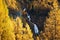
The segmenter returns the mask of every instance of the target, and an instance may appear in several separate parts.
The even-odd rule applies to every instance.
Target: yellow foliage
[[[5,4],[5,1],[2,0],[0,0],[0,30],[2,30],[0,31],[1,34],[0,35],[1,36],[1,40],[15,40],[15,35],[14,35],[14,28],[12,23],[8,15],[8,10],[6,4]],[[2,32],[2,33],[1,32]]]
[[[13,23],[15,27],[15,33],[16,35],[15,36],[17,40],[33,40],[32,36],[33,36],[29,26],[26,22],[25,28],[24,29],[23,24],[21,18],[17,17],[15,22],[13,19]]]
[[[49,16],[50,17],[46,19],[45,28],[45,33],[48,37],[49,40],[53,39],[54,40],[55,40],[56,37],[56,40],[60,40],[59,37],[60,39],[60,33],[59,35],[60,31],[59,33],[60,29],[60,14],[59,16],[60,12],[60,9],[58,8],[55,9],[50,11]]]
[[[16,0],[5,0],[8,7],[13,8],[11,9],[16,9],[17,10],[18,9],[17,6]]]
[[[17,17],[16,19],[10,18],[12,19],[9,18],[8,13],[9,13],[7,7],[9,7],[15,10],[16,9],[17,11],[18,7],[19,4],[15,1],[17,0],[4,0],[6,1],[0,0],[0,40],[34,40],[33,37],[33,35],[29,26],[27,22],[26,23],[25,27],[23,27],[23,23],[21,17]],[[52,6],[47,4],[49,3],[47,2],[53,2],[53,8],[54,6],[53,10],[50,11],[49,14],[49,18],[46,18],[46,21],[44,27],[45,25],[45,32],[43,33],[42,31],[41,33],[37,38],[36,36],[37,39],[35,40],[55,40],[56,37],[56,40],[60,40],[60,8],[58,8],[58,4],[57,0],[46,0],[48,1],[44,0],[42,1],[41,2],[41,3],[37,1],[33,1],[32,4],[34,8],[41,8],[42,6],[42,9],[49,8],[51,7],[52,8]],[[7,5],[6,6],[6,4],[7,4]],[[40,4],[41,4],[41,5],[40,6]],[[18,5],[17,5],[17,4],[18,4]]]

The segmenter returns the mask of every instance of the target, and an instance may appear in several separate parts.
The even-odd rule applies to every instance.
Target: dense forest
[[[0,0],[0,40],[60,40],[60,18],[59,20],[60,16],[60,0]]]

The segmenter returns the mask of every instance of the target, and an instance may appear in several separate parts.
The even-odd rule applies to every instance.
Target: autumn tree
[[[1,38],[0,39],[3,40],[15,40],[14,29],[13,25],[8,15],[9,12],[8,11],[7,6],[4,0],[0,0],[0,31],[1,29],[0,34],[1,32],[0,36]]]

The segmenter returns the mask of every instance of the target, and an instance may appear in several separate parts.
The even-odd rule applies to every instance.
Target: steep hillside
[[[60,16],[60,1],[58,0],[0,0],[0,40],[60,40],[60,18],[59,20]],[[34,27],[36,27],[36,32],[39,31],[37,32],[39,33],[35,33]]]

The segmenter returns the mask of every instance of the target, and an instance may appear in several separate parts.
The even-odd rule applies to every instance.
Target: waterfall
[[[30,22],[31,19],[29,13],[28,15],[27,13],[27,17]]]
[[[27,16],[29,23],[30,23],[34,26],[33,27],[31,26],[34,31],[35,34],[39,34],[39,30],[37,25],[31,22],[31,19],[29,13],[27,11]],[[26,8],[24,8],[23,11],[26,11]]]
[[[33,26],[34,32],[35,34],[39,34],[39,30],[37,25],[33,23],[32,23],[34,27]],[[30,22],[31,22],[31,19],[29,14],[27,12],[27,17]]]
[[[37,35],[39,32],[38,28],[36,24],[32,24],[34,25],[34,31]]]

